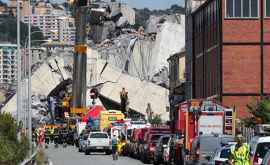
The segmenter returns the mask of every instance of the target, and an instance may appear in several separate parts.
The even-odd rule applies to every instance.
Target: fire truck
[[[224,134],[233,135],[235,128],[234,117],[235,119],[235,113],[233,109],[225,107],[213,101],[203,100],[190,100],[179,104],[176,113],[175,132],[179,132],[183,135],[184,139],[185,149],[189,149],[192,142],[193,138],[201,134]]]
[[[176,143],[178,149],[176,149],[174,155],[179,155],[181,147],[179,147],[179,143],[185,151],[190,151],[192,142],[194,138],[200,135],[220,134],[235,135],[235,113],[234,109],[229,108],[222,106],[222,105],[210,100],[199,100],[190,100],[183,102],[179,104],[175,113],[175,120],[173,128],[173,133],[177,135],[178,139],[178,143]]]

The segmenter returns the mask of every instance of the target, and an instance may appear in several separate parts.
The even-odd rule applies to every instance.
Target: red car
[[[152,161],[153,159],[153,155],[155,148],[156,145],[159,139],[162,135],[166,135],[171,134],[171,130],[169,127],[165,126],[160,126],[156,125],[158,126],[153,126],[149,128],[146,128],[142,130],[143,132],[143,140],[140,144],[139,149],[140,160],[144,163],[148,163]]]

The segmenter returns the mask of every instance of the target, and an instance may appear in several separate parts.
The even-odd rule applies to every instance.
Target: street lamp
[[[17,120],[18,126],[21,120],[21,106],[22,108],[21,100],[22,96],[21,98],[21,62],[20,39],[20,2],[21,1],[17,0],[17,31]],[[18,138],[20,139],[20,131],[18,134]]]
[[[38,32],[40,31],[35,31],[31,33],[30,32],[30,26],[29,24],[29,28],[28,45],[28,75],[27,79],[28,85],[27,90],[29,91],[25,92],[29,95],[25,98],[29,99],[27,101],[27,108],[26,108],[28,111],[28,136],[30,148],[29,155],[29,157],[32,153],[32,108],[31,110],[32,102],[32,95],[31,86],[32,66],[32,59],[31,46],[31,42],[49,41],[52,41],[50,40],[33,40],[31,41],[31,34],[33,34]],[[25,46],[24,48],[25,52],[26,52],[27,44],[27,40],[26,38]],[[26,59],[25,61],[25,65],[24,70],[26,69]],[[26,72],[25,75],[24,80],[27,80],[26,79],[26,74],[27,76]],[[26,53],[25,54],[25,60],[26,58]],[[25,124],[26,126],[26,122],[25,120]],[[23,81],[25,82],[27,81]],[[23,83],[25,84],[27,83]],[[26,121],[26,118],[25,119]]]

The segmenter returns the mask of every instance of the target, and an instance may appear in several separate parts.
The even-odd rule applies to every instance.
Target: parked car
[[[182,137],[172,136],[169,141],[169,145],[168,146],[164,148],[163,155],[163,164],[168,165],[174,164],[175,165],[181,165],[185,164],[185,149],[183,144]]]
[[[231,146],[236,144],[237,143],[232,143],[230,144],[225,146],[216,150],[216,151],[213,158],[212,159],[209,164],[216,165],[227,165],[228,163],[228,162],[230,151]]]
[[[138,154],[140,158],[140,160],[144,163],[150,163],[153,159],[153,154],[155,150],[156,145],[160,137],[165,135],[169,135],[171,134],[171,130],[168,125],[164,126],[156,125],[158,126],[152,126],[148,128],[142,129],[142,132],[141,137],[143,137],[144,138],[140,138],[138,149]]]
[[[254,165],[261,165],[262,161],[266,154],[270,149],[270,136],[261,137],[257,136],[253,138],[252,138],[249,144],[250,148],[251,159],[251,163]]]
[[[169,142],[170,138],[171,140],[171,135],[163,135],[165,136],[161,136],[158,141],[156,145],[155,150],[153,154],[153,163],[154,165],[158,165],[164,163],[163,158],[164,149],[168,150]]]
[[[79,142],[78,151],[81,152],[85,152],[85,150],[87,146],[87,141],[89,134],[81,134],[81,136],[79,138]]]
[[[139,147],[139,151],[138,152],[140,156],[140,160],[144,163],[146,164],[150,163],[153,157],[153,152],[155,151],[156,143],[157,145],[159,138],[164,134],[152,134],[152,135],[148,137],[146,141],[142,142]]]
[[[190,164],[201,164],[199,165],[207,164],[209,163],[212,157],[214,157],[214,154],[216,150],[224,146],[230,142],[232,142],[234,141],[234,137],[233,136],[223,135],[200,135],[193,140],[190,153],[190,161],[187,163]]]
[[[169,165],[173,164],[176,165],[180,164],[184,164],[184,147],[180,142],[175,135],[171,135],[169,140],[168,143],[164,146],[163,153],[163,159],[162,157],[163,163],[165,165]]]
[[[87,143],[85,151],[85,154],[88,155],[92,152],[105,152],[108,156],[111,153],[112,149],[111,141],[107,133],[105,132],[90,132],[89,137],[88,135]]]
[[[270,150],[269,150],[262,161],[261,165],[270,165]]]

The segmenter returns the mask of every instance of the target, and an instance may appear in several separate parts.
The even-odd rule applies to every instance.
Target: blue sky
[[[176,4],[184,6],[184,0],[117,0],[120,1],[125,2],[129,4],[130,4],[130,6],[137,8],[144,8],[146,7],[152,9],[165,9],[170,7],[171,5]],[[66,0],[52,0],[50,1],[57,2],[63,2]],[[1,1],[7,2],[10,0],[3,0]]]

